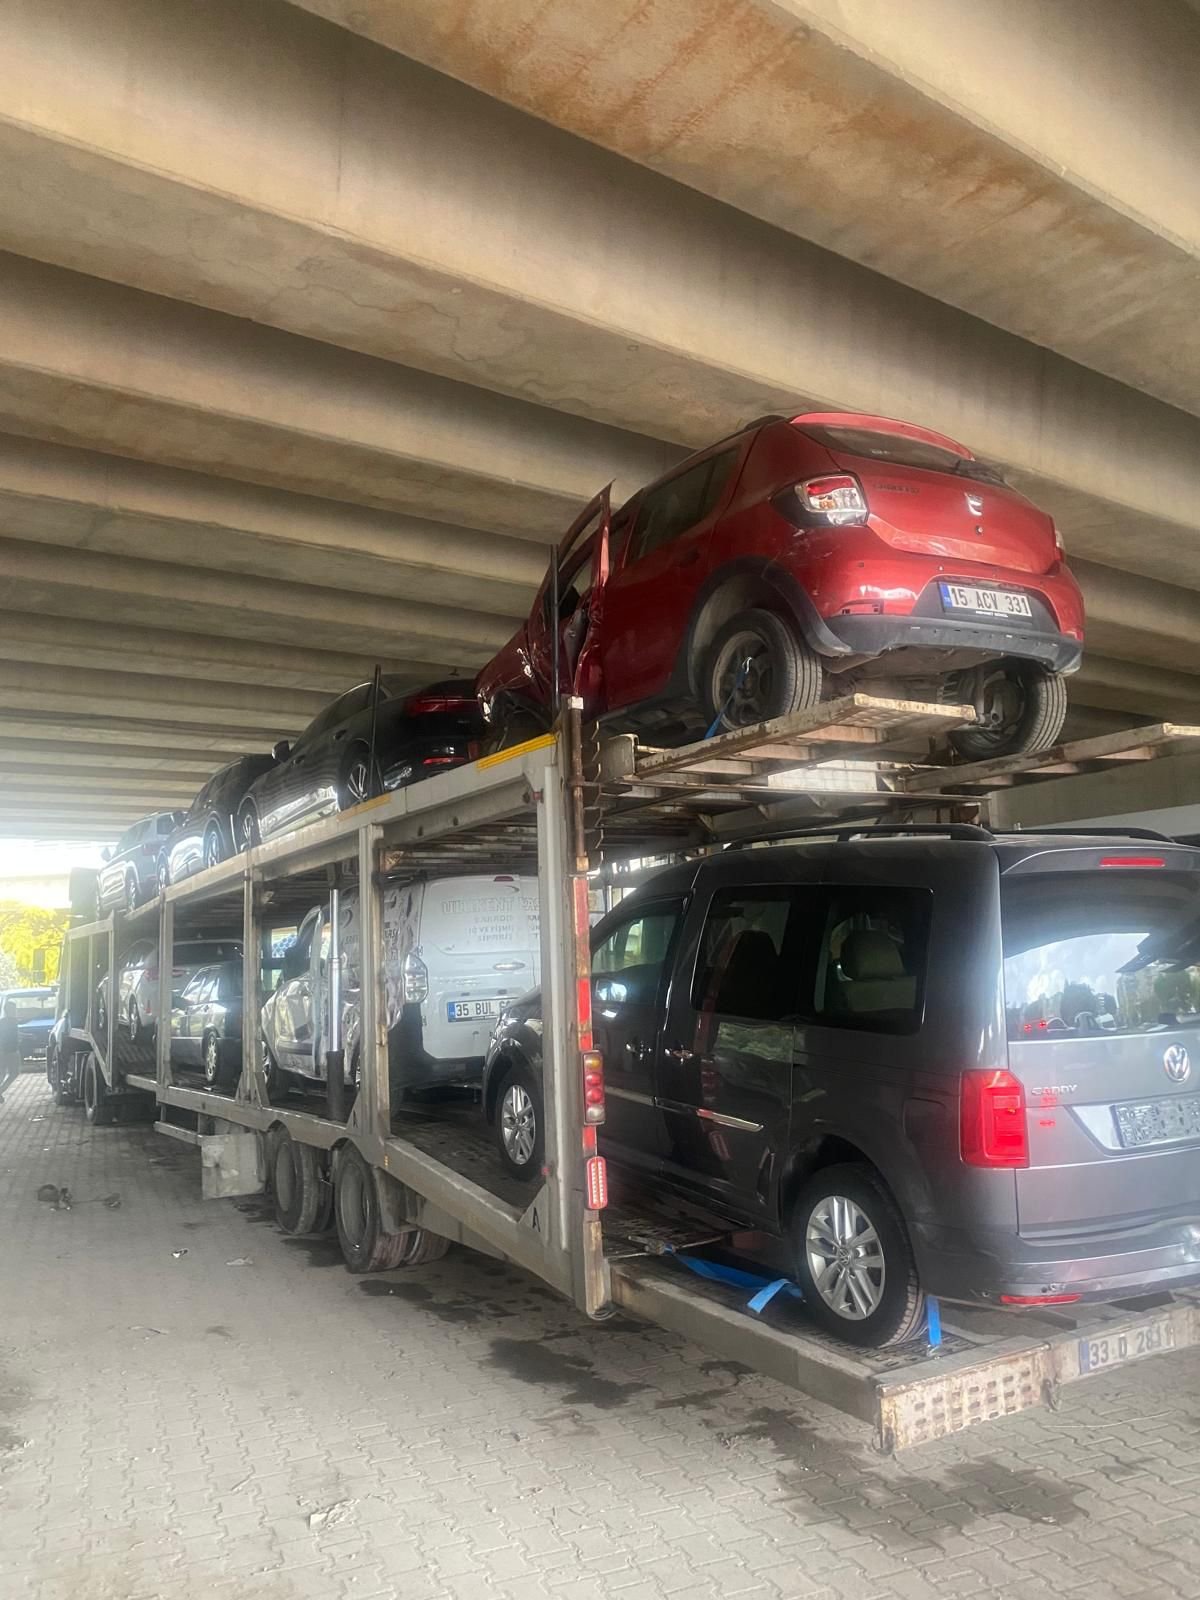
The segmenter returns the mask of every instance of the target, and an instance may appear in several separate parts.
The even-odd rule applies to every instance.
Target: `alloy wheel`
[[[215,829],[210,829],[204,839],[204,868],[209,868],[220,864],[224,856],[221,838]]]
[[[136,876],[131,872],[126,876],[125,893],[125,909],[128,914],[132,914],[138,907],[138,888]]]
[[[346,785],[347,794],[352,805],[360,804],[369,798],[369,777],[367,760],[359,758],[352,763],[347,774]]]
[[[507,1087],[502,1098],[500,1120],[501,1138],[510,1160],[517,1166],[526,1166],[533,1157],[537,1136],[536,1112],[532,1099],[520,1083],[511,1083]]]
[[[210,1034],[205,1042],[203,1066],[205,1081],[211,1086],[217,1083],[219,1076],[219,1046],[215,1035]]]
[[[744,630],[733,635],[726,641],[713,667],[713,702],[720,712],[720,721],[728,728],[741,727],[770,718],[774,688],[774,663],[769,643],[753,630]]]
[[[821,1299],[840,1317],[850,1321],[862,1321],[875,1312],[882,1300],[886,1278],[886,1265],[880,1238],[868,1215],[853,1201],[844,1196],[828,1195],[818,1201],[809,1215],[804,1237],[810,1273]]]

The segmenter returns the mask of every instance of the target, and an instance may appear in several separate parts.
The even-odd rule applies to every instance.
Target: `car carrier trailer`
[[[1119,1306],[1042,1308],[1019,1314],[935,1307],[924,1339],[878,1352],[858,1351],[817,1333],[782,1295],[755,1314],[738,1282],[692,1275],[679,1262],[714,1244],[734,1245],[727,1225],[612,1193],[597,1137],[591,1030],[590,925],[596,886],[628,880],[627,865],[711,847],[730,837],[795,831],[797,810],[816,824],[987,821],[989,797],[1002,787],[1200,749],[1200,728],[1163,724],[1066,744],[1042,755],[949,766],[930,755],[931,741],[971,717],[970,711],[855,695],[679,749],[649,750],[630,737],[601,738],[569,700],[554,733],[377,799],[196,874],[131,914],[116,913],[69,930],[61,970],[66,1029],[51,1075],[60,1104],[79,1098],[96,1125],[153,1107],[159,1133],[199,1148],[206,1198],[272,1191],[279,1226],[297,1235],[324,1230],[335,1217],[347,1265],[355,1272],[401,1268],[436,1259],[453,1241],[522,1266],[599,1320],[620,1306],[868,1422],[882,1448],[896,1449],[1054,1400],[1062,1385],[1142,1356],[1200,1342],[1200,1293],[1162,1294]],[[384,982],[382,886],[423,874],[483,871],[538,874],[540,903],[546,1151],[544,1178],[534,1193],[504,1174],[476,1108],[391,1104]],[[313,905],[326,905],[336,930],[339,895],[358,892],[361,1050],[350,1082],[333,1032],[325,1087],[270,1092],[260,1038],[260,1013],[281,930],[296,928]],[[236,1085],[211,1087],[170,1060],[174,945],[208,936],[242,944],[242,1067]],[[150,940],[158,950],[156,1027],[128,1037],[116,991],[123,958],[134,943]],[[333,985],[332,1018],[342,966],[335,941],[311,981]]]

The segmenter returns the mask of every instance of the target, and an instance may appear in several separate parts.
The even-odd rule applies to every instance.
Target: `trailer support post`
[[[170,1052],[171,1040],[172,980],[174,950],[175,902],[168,897],[164,897],[160,909],[158,963],[157,1023],[156,1032],[156,1077],[160,1091],[169,1088],[172,1082]]]
[[[390,1083],[386,1011],[383,992],[383,908],[377,882],[381,829],[376,825],[366,825],[359,830],[358,843],[360,1029],[360,1095],[369,1115],[364,1130],[382,1142],[389,1138],[391,1131]]]

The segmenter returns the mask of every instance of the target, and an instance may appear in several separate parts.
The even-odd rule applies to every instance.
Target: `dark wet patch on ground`
[[[274,1206],[269,1202],[259,1199],[235,1203],[235,1209],[250,1221],[257,1224],[274,1224],[275,1220]]]
[[[521,1382],[543,1387],[565,1389],[563,1399],[568,1404],[588,1404],[600,1409],[613,1409],[626,1403],[650,1386],[636,1381],[621,1383],[600,1376],[586,1359],[551,1349],[542,1341],[497,1338],[491,1342],[491,1353],[486,1359],[487,1365],[504,1371]]]
[[[282,1241],[284,1245],[295,1252],[307,1254],[309,1266],[317,1268],[327,1268],[344,1265],[344,1259],[336,1238],[331,1236],[303,1237],[291,1237],[285,1236]]]

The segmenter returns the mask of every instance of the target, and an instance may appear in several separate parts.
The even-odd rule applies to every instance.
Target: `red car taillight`
[[[796,485],[795,491],[804,510],[835,526],[865,524],[869,512],[860,486],[856,478],[848,474],[834,474],[814,478]]]
[[[961,1086],[961,1152],[963,1161],[973,1166],[993,1168],[1023,1168],[1030,1164],[1024,1088],[1018,1079],[1005,1069],[964,1072]]]

